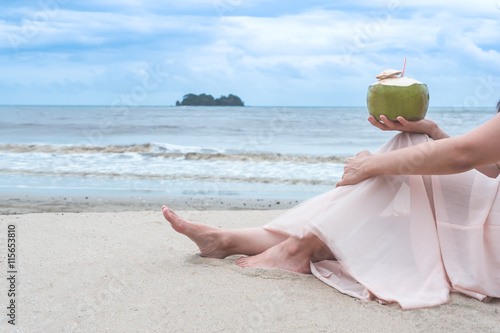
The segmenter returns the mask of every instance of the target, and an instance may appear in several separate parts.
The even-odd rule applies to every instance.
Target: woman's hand
[[[356,184],[371,177],[366,171],[366,167],[369,159],[372,155],[370,152],[365,150],[359,153],[354,157],[348,158],[346,166],[344,168],[344,173],[342,177],[342,180],[337,183],[336,187],[340,186],[349,185],[354,185]]]
[[[377,121],[374,116],[370,116],[368,120],[372,125],[384,131],[397,131],[419,133],[427,134],[431,137],[436,134],[436,130],[439,128],[435,122],[429,119],[425,119],[417,121],[411,121],[407,120],[401,116],[397,117],[397,121],[393,121],[389,120],[385,115],[380,115],[381,121]]]

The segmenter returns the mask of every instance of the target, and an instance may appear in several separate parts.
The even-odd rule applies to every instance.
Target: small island
[[[227,96],[222,96],[219,98],[214,99],[213,95],[207,95],[203,93],[199,95],[191,94],[184,95],[182,102],[177,101],[175,106],[244,106],[243,101],[237,96],[230,94],[226,97]]]

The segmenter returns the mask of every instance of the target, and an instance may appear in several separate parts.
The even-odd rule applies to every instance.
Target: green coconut
[[[408,120],[419,120],[424,119],[428,108],[429,100],[429,95],[427,85],[414,79],[407,77],[396,77],[392,76],[383,79],[369,86],[367,97],[367,104],[370,115],[374,116],[379,121],[381,115],[385,115],[389,120],[395,120],[399,115]]]

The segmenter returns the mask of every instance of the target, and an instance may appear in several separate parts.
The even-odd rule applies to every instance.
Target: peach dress
[[[305,202],[265,225],[265,229],[300,237],[313,232],[329,247],[337,259],[311,262],[312,273],[322,281],[343,293],[365,300],[377,300],[382,303],[398,302],[404,310],[439,305],[449,301],[451,292],[459,292],[484,301],[500,296],[500,198],[498,194],[500,178],[493,179],[474,170],[456,175],[410,176],[381,176],[370,178],[357,185],[340,187]],[[429,141],[429,137],[422,134],[400,133],[375,152],[381,153]]]

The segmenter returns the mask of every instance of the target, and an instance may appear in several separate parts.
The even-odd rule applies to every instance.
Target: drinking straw
[[[407,59],[405,56],[404,65],[402,70],[401,77],[405,76],[404,75],[405,69]]]

